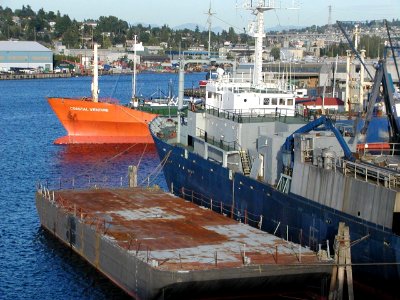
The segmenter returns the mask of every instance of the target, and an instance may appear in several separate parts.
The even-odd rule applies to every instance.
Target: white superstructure
[[[295,95],[293,90],[289,89],[276,78],[267,78],[262,72],[262,51],[263,39],[265,35],[264,28],[264,17],[263,15],[265,11],[274,9],[273,5],[273,1],[259,1],[257,5],[248,7],[256,16],[255,29],[251,29],[256,41],[254,68],[254,72],[250,80],[240,76],[236,77],[229,74],[224,74],[221,68],[217,68],[218,78],[215,80],[209,80],[206,86],[206,105],[216,109],[223,110],[237,114],[241,114],[246,115],[255,113],[260,115],[277,114],[291,116],[295,116]]]

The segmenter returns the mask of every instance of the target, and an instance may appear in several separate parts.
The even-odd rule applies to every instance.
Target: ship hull
[[[59,98],[48,98],[49,104],[64,127],[67,132],[66,136],[56,139],[54,144],[86,144],[109,143],[153,143],[148,127],[148,123],[157,115],[132,109],[115,103],[99,102],[95,102],[83,99]]]
[[[202,206],[211,207],[217,211],[276,235],[307,246],[315,250],[319,248],[326,249],[328,240],[331,257],[334,253],[333,245],[339,222],[345,222],[350,229],[351,241],[355,242],[351,249],[354,276],[355,280],[365,283],[371,279],[375,286],[385,286],[386,291],[394,290],[400,279],[400,237],[392,233],[390,229],[370,223],[322,205],[297,195],[283,193],[268,185],[245,176],[239,173],[233,174],[219,164],[205,159],[180,147],[168,143],[158,137],[153,132],[153,137],[160,159],[165,162],[163,169],[169,189],[175,194],[198,203]],[[376,285],[378,280],[380,285]]]

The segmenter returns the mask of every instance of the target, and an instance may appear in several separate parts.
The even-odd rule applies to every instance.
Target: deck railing
[[[247,123],[268,122],[279,121],[287,123],[289,118],[295,118],[293,117],[287,117],[294,114],[292,109],[277,108],[275,109],[268,108],[244,109],[220,109],[206,104],[205,110],[208,114],[222,118],[228,119],[238,123]],[[301,120],[302,116],[300,116],[295,110],[294,116]]]
[[[384,168],[377,166],[348,161],[341,158],[337,158],[333,166],[335,171],[339,171],[345,175],[352,176],[357,179],[375,183],[378,185],[384,186],[391,189],[396,188],[400,188],[400,174],[396,169]]]
[[[192,190],[184,188],[177,189],[172,186],[173,193],[178,196],[186,200],[219,213],[225,216],[233,219],[240,223],[244,223],[271,233],[276,236],[291,242],[297,243],[303,246],[309,247],[311,250],[320,252],[322,249],[326,249],[329,258],[330,256],[329,241],[320,241],[310,236],[308,232],[304,232],[301,228],[290,226],[282,220],[273,219],[269,219],[262,215],[257,215],[252,213],[246,209],[241,209],[214,199],[208,197],[202,194],[197,193]]]
[[[218,138],[213,136],[208,135],[206,131],[202,129],[198,128],[197,129],[197,137],[201,138],[202,139],[206,142],[217,147],[226,151],[237,151],[239,150],[239,146],[237,142],[235,141],[229,141],[231,142],[226,141],[221,137]]]

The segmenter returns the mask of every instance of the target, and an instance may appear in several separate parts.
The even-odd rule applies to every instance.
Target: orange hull
[[[48,98],[49,104],[66,130],[68,135],[58,139],[53,143],[58,144],[83,144],[122,143],[153,143],[148,127],[148,123],[154,119],[157,115],[132,109],[118,104],[103,102],[93,102],[89,99],[53,98]]]

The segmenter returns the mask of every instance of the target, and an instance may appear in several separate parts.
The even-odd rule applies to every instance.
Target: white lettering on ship
[[[107,112],[109,111],[108,108],[95,108],[79,107],[72,106],[71,105],[70,110],[77,111],[83,111],[100,112]]]

